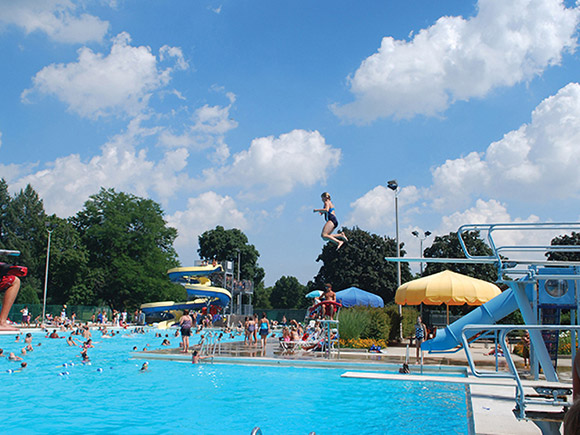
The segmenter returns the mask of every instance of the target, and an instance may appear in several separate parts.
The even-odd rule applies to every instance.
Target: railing
[[[529,405],[550,405],[556,407],[569,407],[573,403],[561,399],[562,386],[547,382],[545,387],[540,387],[545,394],[551,392],[552,396],[543,400],[526,398],[523,384],[506,343],[507,334],[514,330],[526,330],[538,333],[543,330],[572,330],[576,331],[580,330],[580,325],[467,325],[462,329],[461,336],[462,343],[471,370],[474,376],[481,378],[502,379],[513,379],[516,383],[516,405],[517,417],[520,419],[530,418],[526,415],[526,407]],[[465,332],[470,330],[489,331],[499,331],[499,342],[510,371],[505,373],[477,371],[474,361],[470,351],[468,339]],[[571,346],[575,346],[574,342]]]
[[[499,277],[504,269],[512,269],[518,266],[529,266],[533,265],[540,266],[580,266],[580,262],[564,261],[555,261],[528,259],[511,259],[503,258],[501,254],[507,252],[539,253],[556,252],[578,252],[580,247],[576,245],[508,245],[498,246],[492,234],[497,231],[553,231],[554,235],[559,234],[563,231],[580,231],[580,223],[576,222],[566,222],[564,223],[509,223],[487,224],[469,224],[461,226],[458,230],[458,239],[468,261],[472,261],[484,263],[494,262],[498,265],[499,271]],[[487,232],[487,241],[494,254],[489,256],[474,255],[470,253],[466,244],[463,238],[463,234],[473,231],[483,231]],[[518,271],[509,271],[509,273],[513,273]],[[525,273],[525,271],[518,272]]]

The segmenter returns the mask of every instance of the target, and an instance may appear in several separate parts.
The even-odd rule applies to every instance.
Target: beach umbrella
[[[380,296],[360,289],[356,287],[352,287],[336,292],[336,300],[341,303],[343,307],[348,308],[348,307],[357,306],[384,307],[384,301]]]
[[[320,290],[314,290],[305,295],[306,298],[314,298],[319,297],[324,293]]]
[[[418,305],[422,303],[428,305],[438,305],[445,304],[447,308],[447,322],[449,325],[449,306],[454,305],[482,305],[501,293],[501,291],[498,286],[492,283],[460,274],[449,270],[446,270],[441,272],[414,280],[406,283],[398,288],[395,297],[395,303],[402,305]]]

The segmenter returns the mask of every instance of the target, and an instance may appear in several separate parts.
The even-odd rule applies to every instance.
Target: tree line
[[[78,213],[66,219],[46,214],[42,200],[30,184],[11,197],[6,181],[0,178],[0,249],[20,250],[22,255],[13,258],[5,257],[1,260],[27,266],[29,270],[17,299],[17,303],[41,303],[43,296],[47,248],[50,235],[50,264],[47,285],[47,304],[106,305],[118,309],[133,309],[145,302],[169,300],[180,301],[187,299],[186,291],[179,285],[173,284],[167,278],[166,270],[180,265],[173,246],[178,231],[168,226],[161,206],[152,200],[105,188],[89,198]],[[311,291],[323,288],[325,283],[332,283],[335,292],[354,286],[381,296],[387,304],[393,301],[397,285],[397,264],[385,261],[385,257],[396,257],[396,239],[371,233],[357,227],[343,229],[350,241],[338,251],[330,244],[324,245],[316,261],[322,265],[314,278],[304,285],[294,276],[281,276],[272,287],[265,287],[263,281],[265,273],[258,263],[260,254],[240,229],[226,229],[220,225],[200,235],[198,253],[201,259],[234,262],[239,269],[240,279],[254,281],[254,306],[258,308],[305,308],[312,302],[304,296]],[[447,269],[492,282],[497,281],[497,271],[493,265],[427,263],[423,277]],[[435,237],[431,246],[424,250],[423,257],[446,258],[464,258],[457,233]],[[480,237],[478,232],[474,231],[463,236],[470,253],[476,255],[492,255],[491,250]],[[574,233],[552,239],[552,244],[580,245],[580,234]],[[578,260],[580,253],[548,253],[549,260]],[[408,263],[401,263],[401,283],[414,279]],[[400,243],[401,257],[405,256],[404,244]]]
[[[153,201],[110,189],[102,189],[88,200],[77,214],[66,219],[45,213],[42,199],[29,184],[12,197],[8,191],[8,185],[3,178],[0,182],[0,249],[20,250],[20,257],[3,257],[2,261],[27,266],[30,272],[24,280],[16,302],[33,304],[42,302],[49,235],[50,239],[49,270],[47,284],[47,304],[95,305],[107,305],[113,308],[135,309],[143,302],[166,300],[186,300],[186,293],[182,287],[171,283],[167,278],[166,270],[179,265],[173,245],[178,232],[166,224],[161,207]]]

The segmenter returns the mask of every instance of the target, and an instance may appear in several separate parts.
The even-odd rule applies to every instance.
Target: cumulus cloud
[[[580,165],[580,156],[577,152],[577,147],[580,142],[580,84],[570,83],[553,96],[547,98],[538,105],[532,114],[531,123],[523,125],[518,129],[508,133],[500,140],[491,144],[485,153],[471,153],[464,157],[448,161],[433,170],[433,183],[430,196],[434,198],[434,206],[438,209],[465,205],[473,195],[486,196],[504,199],[514,199],[521,198],[523,192],[527,192],[526,201],[542,201],[555,198],[577,198],[580,194],[580,176],[577,169]]]
[[[394,199],[394,192],[386,187],[379,185],[374,188],[350,204],[352,211],[345,223],[349,226],[355,225],[365,229],[377,231],[383,233],[388,228],[392,226],[395,220]],[[407,186],[400,189],[398,200],[399,207],[403,208],[418,201],[421,195],[418,189],[414,186]]]
[[[235,101],[235,95],[228,92],[227,97],[231,103],[226,106],[215,106],[205,105],[195,110],[195,112],[192,118],[193,124],[186,126],[184,133],[176,134],[169,130],[165,130],[160,136],[160,144],[167,147],[183,147],[192,148],[198,150],[209,148],[214,148],[213,162],[222,164],[230,155],[229,148],[225,142],[225,135],[230,131],[238,127],[238,123],[230,117],[230,112]]]
[[[355,100],[342,106],[336,105],[332,108],[338,116],[348,121],[369,122],[382,117],[409,118],[419,114],[430,116],[442,113],[454,101],[486,96],[493,89],[503,86],[511,86],[521,81],[530,80],[550,66],[559,64],[563,53],[576,48],[576,31],[580,16],[580,7],[566,8],[561,0],[479,0],[477,16],[467,19],[460,17],[443,17],[430,27],[419,31],[410,41],[396,40],[391,37],[384,37],[377,52],[364,60],[349,82]]]
[[[505,204],[492,200],[486,201],[478,199],[473,207],[462,211],[458,211],[442,218],[440,227],[436,230],[435,235],[444,235],[458,230],[460,226],[468,224],[512,224],[503,228],[499,227],[492,233],[494,243],[497,247],[506,246],[548,246],[553,238],[562,234],[561,230],[517,229],[517,224],[522,224],[520,228],[531,227],[525,224],[535,224],[540,222],[539,217],[532,214],[524,218],[511,216]],[[523,260],[545,260],[544,252],[504,250],[501,254],[509,258]],[[483,231],[479,235],[487,242],[488,233]]]
[[[310,186],[320,182],[325,182],[328,173],[340,163],[341,151],[327,144],[324,137],[317,131],[307,131],[298,129],[276,137],[271,136],[254,139],[248,149],[234,155],[232,164],[216,169],[209,169],[204,171],[205,183],[212,186],[219,185],[231,185],[246,189],[245,195],[254,199],[263,199],[287,194],[297,185]],[[252,193],[247,192],[251,186]]]
[[[85,46],[78,51],[78,61],[67,64],[52,64],[39,71],[33,79],[33,87],[24,91],[21,97],[23,101],[28,101],[33,94],[54,96],[67,105],[69,110],[87,118],[97,118],[112,114],[124,114],[135,116],[146,108],[152,93],[163,88],[170,82],[172,73],[176,70],[187,68],[187,63],[184,59],[180,49],[164,46],[160,53],[160,60],[173,59],[174,65],[163,69],[149,47],[144,46],[136,47],[130,45],[130,36],[123,32],[114,38],[111,52],[107,55],[96,53]]]
[[[218,225],[228,228],[237,228],[243,231],[249,227],[248,222],[243,212],[239,210],[235,201],[229,196],[222,196],[212,191],[208,191],[194,198],[189,198],[187,204],[187,209],[184,211],[178,211],[167,217],[168,224],[178,230],[178,236],[175,242],[174,246],[180,255],[180,258],[184,260],[188,258],[197,258],[198,236],[207,230],[214,228]]]
[[[138,147],[142,138],[155,133],[140,126],[140,119],[131,122],[127,131],[116,136],[102,147],[101,154],[93,157],[87,161],[82,161],[79,155],[75,154],[56,159],[43,169],[20,178],[11,183],[15,189],[19,189],[30,183],[43,199],[48,213],[55,213],[60,216],[70,216],[80,210],[89,196],[98,192],[101,187],[108,188],[113,187],[118,190],[134,193],[139,196],[149,197],[154,192],[163,202],[175,194],[182,184],[188,182],[187,176],[181,172],[187,164],[188,151],[183,148],[168,150],[158,162],[148,159],[146,151]]]
[[[108,31],[109,23],[87,13],[83,13],[80,7],[71,0],[0,0],[0,23],[17,26],[23,29],[28,34],[35,32],[43,32],[49,37],[57,41],[67,43],[76,43],[101,42]]]

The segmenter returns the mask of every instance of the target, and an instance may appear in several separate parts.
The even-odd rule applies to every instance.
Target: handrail
[[[506,337],[508,333],[514,330],[573,330],[580,331],[580,325],[481,325],[474,324],[464,326],[461,332],[461,338],[462,342],[470,368],[474,376],[480,378],[496,378],[513,379],[516,383],[516,395],[515,399],[518,406],[516,408],[521,414],[517,417],[521,419],[525,418],[525,409],[526,405],[534,405],[571,406],[571,402],[560,400],[556,394],[551,402],[530,399],[526,399],[522,382],[512,357],[506,345]],[[499,343],[511,373],[503,374],[479,371],[475,368],[475,364],[469,348],[468,340],[466,334],[467,330],[495,330],[500,332],[499,339]]]
[[[486,224],[470,224],[462,225],[457,231],[460,244],[467,258],[476,259],[493,259],[502,262],[498,252],[507,247],[497,247],[494,240],[493,235],[493,231],[510,231],[533,230],[537,231],[556,230],[575,230],[580,231],[580,222],[564,222],[562,223],[508,223]],[[465,233],[471,231],[487,231],[487,238],[494,255],[490,256],[479,256],[470,254],[462,236]],[[548,245],[544,246],[534,246],[535,249],[549,251],[571,251],[575,250],[568,247],[571,245]],[[527,250],[526,246],[509,246],[510,250]]]

